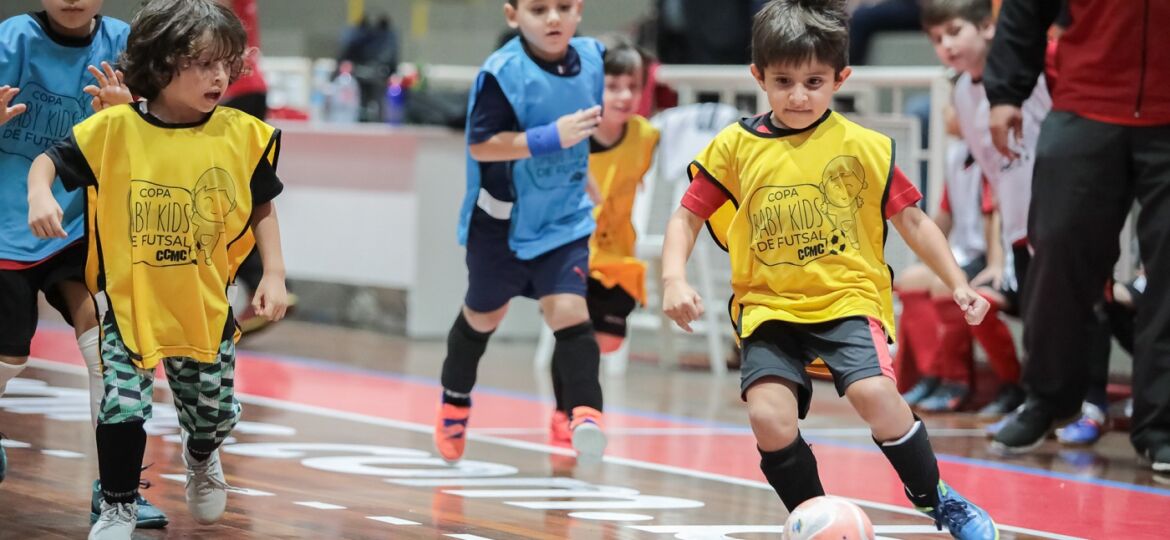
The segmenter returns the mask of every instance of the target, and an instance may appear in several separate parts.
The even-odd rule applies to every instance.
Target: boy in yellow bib
[[[632,221],[634,200],[645,175],[651,167],[660,132],[638,113],[645,76],[645,63],[641,53],[627,38],[610,34],[599,39],[605,47],[603,109],[600,122],[590,139],[589,171],[596,184],[598,200],[593,210],[596,227],[589,240],[589,275],[587,281],[586,302],[601,354],[613,353],[620,348],[627,334],[627,318],[636,306],[646,304],[645,263],[635,257],[636,234]],[[551,434],[553,442],[566,443],[571,442],[570,415],[557,374],[559,369],[555,355],[551,371],[556,405],[551,424]]]
[[[277,321],[288,304],[274,199],[283,187],[275,171],[279,151],[280,131],[245,113],[216,105],[224,91],[240,74],[247,36],[232,11],[211,0],[152,0],[135,15],[121,63],[129,89],[147,101],[107,108],[72,129],[67,138],[36,158],[29,173],[29,222],[34,234],[42,238],[63,236],[61,210],[50,189],[58,175],[67,189],[86,189],[88,255],[85,280],[98,305],[105,390],[96,432],[102,492],[101,515],[90,531],[90,540],[130,539],[138,509],[135,502],[146,439],[143,423],[150,418],[155,366],[164,364],[182,429],[183,459],[187,467],[186,503],[196,522],[213,523],[224,514],[227,488],[217,450],[239,419],[240,407],[233,390],[236,339],[238,335],[227,292],[245,255],[256,245],[265,269],[253,302],[258,314]]]
[[[971,289],[937,226],[914,204],[922,197],[894,165],[892,139],[851,122],[828,109],[833,94],[849,75],[847,17],[838,0],[773,0],[754,17],[751,73],[767,96],[773,111],[726,127],[690,165],[691,187],[668,224],[663,251],[664,311],[685,330],[703,313],[703,302],[685,279],[685,264],[703,221],[731,258],[733,295],[729,307],[732,324],[742,344],[741,388],[761,458],[761,469],[789,511],[810,498],[823,495],[815,456],[798,431],[798,420],[806,415],[813,388],[804,367],[815,358],[822,358],[833,376],[838,393],[845,396],[871,428],[873,438],[897,472],[912,503],[958,539],[998,539],[996,526],[987,514],[942,482],[926,430],[899,394],[894,381],[887,336],[893,336],[891,271],[883,258],[888,219],[917,254],[945,281],[971,325],[981,321],[989,304]]]

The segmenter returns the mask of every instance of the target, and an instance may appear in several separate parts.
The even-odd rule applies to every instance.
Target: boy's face
[[[994,36],[994,25],[989,21],[979,25],[960,18],[954,18],[947,22],[929,27],[927,31],[937,56],[945,65],[960,72],[969,73],[975,77],[981,76],[985,64],[990,42]]]
[[[642,94],[641,68],[639,66],[638,72],[631,74],[605,75],[605,84],[603,98],[603,113],[601,123],[615,125],[623,125],[639,110]]]
[[[561,59],[568,48],[570,39],[574,36],[582,14],[582,0],[517,0],[515,8],[509,3],[504,5],[505,17],[510,28],[518,29],[535,54],[542,59],[552,61]]]
[[[94,18],[100,11],[104,0],[41,0],[42,5],[54,27],[56,31],[73,36],[88,36],[91,31],[91,25]]]
[[[851,73],[851,68],[846,67],[837,75],[833,66],[814,60],[797,65],[773,64],[761,70],[756,64],[751,65],[752,75],[765,93],[773,113],[773,120],[790,129],[802,129],[811,125],[819,119],[831,105],[833,95]]]

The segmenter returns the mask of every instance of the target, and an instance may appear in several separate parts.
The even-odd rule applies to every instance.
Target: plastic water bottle
[[[356,80],[352,75],[353,66],[351,62],[346,61],[341,63],[338,76],[334,79],[331,85],[331,93],[328,104],[326,118],[330,123],[357,123],[360,117],[361,101],[360,88]]]
[[[403,124],[405,119],[406,99],[407,94],[402,77],[395,75],[388,78],[383,111],[383,119],[385,123],[393,125],[399,125]]]
[[[321,122],[326,120],[326,115],[327,103],[332,90],[331,85],[330,76],[331,68],[326,64],[318,61],[314,66],[310,91],[309,112],[309,117],[312,122]]]

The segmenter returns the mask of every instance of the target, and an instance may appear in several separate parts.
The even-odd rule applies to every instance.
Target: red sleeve
[[[949,199],[949,190],[944,182],[943,190],[940,202],[940,206],[939,208],[941,212],[949,213],[953,213],[951,207]]]
[[[681,205],[689,211],[706,220],[729,199],[728,195],[710,178],[700,170],[695,175],[688,189],[682,198]]]
[[[914,186],[899,168],[895,167],[888,188],[888,198],[884,209],[885,217],[888,218],[897,214],[903,210],[918,203],[923,198],[918,189]]]
[[[984,175],[981,179],[981,209],[983,214],[990,214],[996,211],[997,207],[997,203],[989,181]]]

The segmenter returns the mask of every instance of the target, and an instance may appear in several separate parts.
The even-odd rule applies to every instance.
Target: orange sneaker
[[[551,418],[550,431],[550,439],[554,444],[567,446],[571,444],[572,434],[569,417],[566,412],[558,410],[554,410]]]
[[[436,448],[441,457],[450,464],[460,460],[464,452],[466,440],[466,431],[471,407],[461,407],[443,402],[439,411],[434,432],[434,440]]]
[[[607,443],[602,427],[602,412],[587,406],[577,406],[572,411],[572,420],[570,425],[572,445],[577,450],[579,461],[600,461]]]

